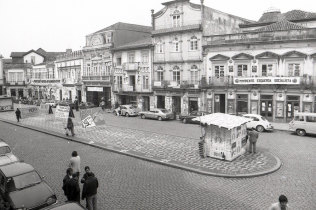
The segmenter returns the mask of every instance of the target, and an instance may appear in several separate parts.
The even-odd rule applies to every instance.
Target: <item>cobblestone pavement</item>
[[[213,174],[219,176],[252,176],[269,173],[278,169],[280,162],[278,158],[271,154],[266,150],[260,150],[256,155],[246,154],[231,162],[218,160],[211,158],[207,158],[201,159],[198,152],[198,139],[190,138],[179,136],[170,135],[142,130],[125,128],[109,125],[105,125],[87,129],[83,129],[80,123],[80,119],[79,112],[75,112],[76,116],[74,119],[75,125],[76,136],[81,138],[89,140],[91,144],[98,143],[127,154],[141,156],[145,157],[149,159],[189,169],[203,173]],[[54,118],[54,115],[42,115],[37,117],[22,119],[22,125],[29,125],[40,128],[61,133],[64,132],[65,122]],[[5,112],[0,114],[0,118],[14,120],[14,116],[12,116],[12,112]],[[110,114],[105,114],[107,119],[116,117]],[[183,130],[186,125],[180,124]],[[149,124],[153,122],[149,120]],[[133,120],[140,120],[138,119],[130,119]],[[198,130],[200,128],[194,127]]]
[[[15,154],[26,162],[32,164],[41,174],[46,176],[46,180],[57,194],[59,200],[65,200],[61,190],[62,180],[72,151],[77,149],[82,161],[82,168],[88,164],[98,177],[100,184],[98,192],[98,204],[100,210],[115,209],[207,209],[266,210],[270,204],[277,201],[279,194],[285,194],[288,198],[291,209],[308,210],[316,209],[315,185],[316,140],[312,137],[301,138],[284,132],[276,132],[272,135],[266,134],[261,135],[258,143],[261,150],[271,150],[282,159],[283,165],[280,170],[268,175],[251,178],[244,178],[236,179],[208,176],[164,166],[91,147],[62,139],[6,123],[0,122],[0,137],[9,143]]]

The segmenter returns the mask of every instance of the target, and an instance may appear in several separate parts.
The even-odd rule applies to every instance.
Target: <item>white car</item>
[[[12,153],[11,149],[8,144],[3,141],[0,138],[0,165],[4,165],[9,164],[14,162],[18,162],[20,160]]]
[[[268,131],[272,131],[273,129],[273,127],[269,121],[265,118],[260,115],[254,114],[247,114],[243,115],[243,117],[249,118],[253,120],[251,121],[246,124],[247,126],[247,128],[254,128],[259,132]]]

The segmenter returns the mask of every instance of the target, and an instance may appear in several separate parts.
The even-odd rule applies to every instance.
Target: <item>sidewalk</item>
[[[64,132],[65,122],[54,118],[54,115],[42,115],[37,117],[22,119],[20,123],[16,123],[14,112],[1,112],[0,117],[1,121],[35,130],[62,138],[67,140],[74,141],[97,147],[114,152],[138,158],[145,160],[207,175],[227,177],[251,177],[263,175],[271,173],[279,169],[281,165],[280,159],[267,151],[261,151],[256,154],[246,154],[241,156],[234,161],[230,162],[209,158],[200,158],[198,151],[198,140],[196,139],[159,134],[146,131],[122,128],[108,125],[103,125],[86,130],[82,128],[80,120],[79,112],[74,112],[75,116],[74,120],[76,135],[75,137],[66,137]],[[273,125],[276,129],[287,130],[286,126],[278,123]],[[106,115],[111,113],[104,113]]]

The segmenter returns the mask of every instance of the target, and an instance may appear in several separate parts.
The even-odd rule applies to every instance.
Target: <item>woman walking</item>
[[[20,118],[21,120],[21,110],[20,112],[19,108],[17,108],[15,113],[16,115],[17,121],[18,123]]]
[[[74,125],[71,118],[69,116],[68,119],[67,124],[67,128],[71,133],[73,137],[75,135],[74,130]],[[67,137],[68,136],[68,132],[66,132]]]

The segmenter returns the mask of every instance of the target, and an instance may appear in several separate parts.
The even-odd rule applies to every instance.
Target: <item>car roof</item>
[[[33,166],[29,164],[21,162],[16,162],[11,164],[5,165],[0,167],[0,169],[5,176],[8,177],[14,177],[14,176],[22,174],[33,171],[35,170]]]
[[[47,206],[47,210],[78,210],[85,209],[82,206],[77,203],[73,202],[69,203],[67,203],[59,204],[48,207]]]

